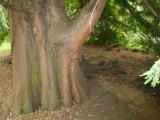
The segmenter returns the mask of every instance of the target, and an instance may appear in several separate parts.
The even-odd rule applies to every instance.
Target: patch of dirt
[[[13,92],[12,87],[12,71],[11,58],[9,54],[4,53],[0,53],[0,120],[6,120],[10,118],[12,114],[11,115],[10,109],[11,111],[12,99],[13,95],[12,90]]]
[[[12,75],[12,71],[11,56],[8,54],[0,54],[0,120],[160,120],[160,92],[159,88],[155,89],[143,85],[144,79],[138,76],[145,72],[153,64],[156,59],[157,58],[151,55],[145,54],[136,50],[130,50],[114,46],[106,48],[104,46],[103,48],[87,46],[83,48],[81,52],[82,56],[81,63],[85,74],[88,80],[88,84],[90,93],[90,97],[88,101],[80,105],[73,105],[72,107],[66,108],[61,107],[58,111],[41,111],[39,110],[34,113],[13,117],[11,112],[13,95],[12,84],[13,86]]]

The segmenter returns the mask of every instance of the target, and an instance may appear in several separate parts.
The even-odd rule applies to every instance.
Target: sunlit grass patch
[[[9,41],[4,41],[0,46],[0,52],[10,52],[11,50],[11,45]]]

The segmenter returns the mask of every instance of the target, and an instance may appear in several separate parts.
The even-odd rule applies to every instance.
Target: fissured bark
[[[39,108],[46,110],[54,110],[61,105],[68,106],[72,105],[74,102],[79,103],[87,98],[87,86],[85,82],[85,79],[79,65],[78,56],[79,50],[87,36],[89,35],[91,27],[93,27],[100,16],[104,8],[105,4],[105,0],[92,0],[85,6],[80,14],[79,18],[72,24],[67,17],[66,13],[64,9],[64,0],[10,0],[9,3],[10,10],[9,14],[10,18],[10,26],[12,41],[13,68],[14,98],[13,112],[16,114],[25,113],[29,113]]]

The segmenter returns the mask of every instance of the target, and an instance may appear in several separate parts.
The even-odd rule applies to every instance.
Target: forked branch
[[[93,28],[100,17],[105,7],[106,0],[90,0],[88,4],[83,8],[76,22],[73,26],[73,28],[74,32],[73,30],[74,35],[77,34],[76,39],[75,38],[73,39],[74,45],[73,43],[75,50],[80,48],[81,46],[84,42],[86,38],[89,34],[91,29]]]

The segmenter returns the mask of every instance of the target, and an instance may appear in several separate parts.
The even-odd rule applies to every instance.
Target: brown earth
[[[74,105],[69,108],[65,108],[61,107],[58,111],[52,111],[48,112],[39,110],[34,113],[26,115],[21,115],[14,118],[11,113],[13,93],[12,88],[13,81],[12,80],[12,71],[11,56],[8,54],[0,53],[0,120],[160,120],[160,88],[153,89],[148,86],[143,86],[144,79],[138,76],[145,72],[154,62],[157,58],[152,55],[145,54],[136,50],[128,50],[123,48],[117,47],[111,47],[103,48],[87,46],[83,48],[81,52],[82,56],[81,63],[85,74],[88,80],[88,84],[90,93],[90,97],[89,101],[84,103],[80,105]]]

